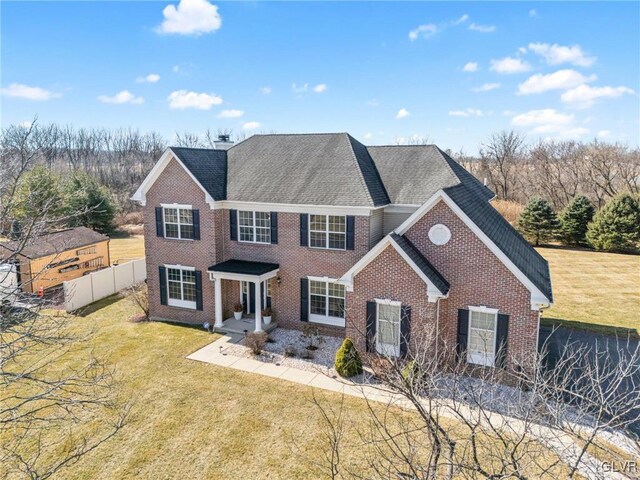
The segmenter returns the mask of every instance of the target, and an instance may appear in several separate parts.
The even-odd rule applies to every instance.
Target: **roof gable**
[[[12,254],[20,249],[19,254],[30,259],[44,257],[49,255],[58,254],[67,250],[75,249],[109,240],[109,237],[86,227],[76,227],[31,238],[28,241],[25,245],[18,241],[11,241],[0,244],[4,248]]]

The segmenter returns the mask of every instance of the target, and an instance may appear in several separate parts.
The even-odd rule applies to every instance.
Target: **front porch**
[[[279,269],[278,264],[231,259],[208,268],[210,280],[214,282],[215,330],[231,333],[244,333],[250,330],[256,332],[269,331],[275,328],[276,324],[265,325],[262,319],[262,309],[270,305],[270,297],[268,297],[268,281],[277,276]],[[241,288],[239,292],[239,303],[243,304],[244,313],[242,319],[229,318],[223,321],[223,305],[222,284],[223,280],[232,280],[240,282]]]
[[[235,319],[235,317],[231,317],[223,321],[221,326],[214,325],[214,332],[233,334],[245,334],[255,330],[256,325],[255,320],[255,315],[246,314],[240,319]],[[277,328],[277,323],[272,321],[268,325],[261,321],[261,331],[270,332]]]

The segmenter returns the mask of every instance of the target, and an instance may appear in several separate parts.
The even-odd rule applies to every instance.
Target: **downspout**
[[[439,333],[439,322],[440,304],[441,298],[436,299],[436,329],[435,350],[435,357],[437,360],[438,356]]]

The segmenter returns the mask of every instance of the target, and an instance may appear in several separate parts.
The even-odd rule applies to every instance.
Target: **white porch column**
[[[214,291],[215,313],[215,322],[214,326],[219,328],[223,326],[222,296],[222,278],[214,278]]]
[[[260,280],[255,282],[255,332],[262,332],[262,316],[261,312],[262,308],[262,298],[260,284],[261,284]]]

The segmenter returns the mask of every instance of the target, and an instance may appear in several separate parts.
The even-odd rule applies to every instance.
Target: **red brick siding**
[[[347,335],[353,339],[359,349],[364,350],[365,346],[366,324],[367,313],[366,308],[367,302],[376,299],[385,299],[399,301],[404,305],[411,307],[411,338],[415,337],[422,327],[434,328],[436,304],[428,302],[427,297],[426,285],[423,281],[396,251],[394,247],[390,245],[377,257],[354,277],[354,291],[347,294]]]
[[[539,312],[531,310],[530,293],[506,267],[442,200],[435,206],[406,233],[406,237],[418,248],[451,285],[449,297],[441,302],[440,311],[440,324],[441,340],[454,347],[456,341],[458,309],[482,305],[493,308],[498,308],[500,313],[509,314],[508,356],[526,355],[536,351]],[[445,246],[435,246],[428,238],[429,228],[438,223],[446,225],[451,232],[451,239]]]
[[[175,160],[171,160],[166,168],[146,194],[146,205],[144,209],[145,224],[144,229],[150,308],[151,318],[190,323],[201,323],[214,320],[213,290],[213,283],[208,279],[207,268],[215,262],[217,252],[215,238],[216,238],[215,213],[205,201],[205,194]],[[203,311],[160,305],[159,276],[159,266],[164,264],[177,264],[194,267],[202,272],[203,304]],[[200,212],[201,240],[174,240],[156,236],[155,217],[155,207],[172,203],[191,205]]]

